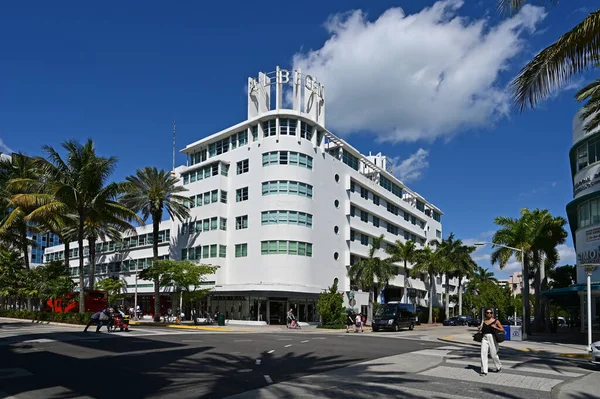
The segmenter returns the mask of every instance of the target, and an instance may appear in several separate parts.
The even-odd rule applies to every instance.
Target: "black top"
[[[496,321],[495,319],[494,322],[489,325],[484,322],[482,328],[482,333],[485,334],[494,334],[495,330],[491,325],[493,325],[497,322]]]

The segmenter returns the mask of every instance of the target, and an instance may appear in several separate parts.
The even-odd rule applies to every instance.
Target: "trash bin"
[[[503,325],[504,330],[505,340],[507,341],[511,340],[511,328],[513,328],[509,325]]]
[[[223,313],[219,313],[218,316],[218,326],[225,326],[225,315]]]
[[[510,340],[515,341],[522,341],[522,334],[521,336],[522,330],[522,326],[513,326],[515,325],[511,326],[511,333]]]

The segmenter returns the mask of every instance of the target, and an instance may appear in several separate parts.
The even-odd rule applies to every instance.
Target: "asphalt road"
[[[161,328],[135,328],[129,333],[82,333],[80,327],[49,326],[0,321],[0,399],[59,398],[222,398],[233,396],[237,399],[272,398],[387,398],[391,397],[441,399],[520,398],[535,399],[552,398],[552,390],[594,374],[580,364],[567,360],[538,358],[502,350],[503,371],[479,377],[479,348],[442,343],[427,329],[412,332],[365,334],[290,330],[250,333],[207,332]],[[570,396],[579,399],[600,397],[591,392],[591,396]]]
[[[0,369],[14,369],[27,375],[15,378],[0,378],[0,392],[20,398],[81,397],[107,398],[178,397],[199,397],[222,398],[275,383],[336,369],[377,358],[440,346],[436,343],[358,336],[347,337],[329,334],[275,333],[267,334],[189,333],[179,332],[166,334],[146,328],[143,332],[108,334],[85,333],[67,328],[52,328],[48,326],[8,325],[0,323],[0,332],[20,328],[20,333],[0,335]]]

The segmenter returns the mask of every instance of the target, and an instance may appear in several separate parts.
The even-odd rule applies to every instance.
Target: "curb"
[[[508,349],[519,352],[533,354],[541,357],[554,358],[561,357],[583,359],[591,359],[591,355],[587,354],[575,353],[551,353],[537,350],[527,349],[520,349],[508,347]],[[455,344],[465,345],[466,346],[479,347],[479,345],[453,340],[449,337],[453,336],[447,336],[442,338],[438,338],[439,341]]]
[[[67,327],[76,328],[85,327],[85,325],[83,324],[74,324],[55,322],[47,321],[43,321],[27,319],[23,319],[4,317],[0,317],[0,320],[6,320],[20,322],[29,322],[32,324],[49,325],[53,325]]]
[[[252,332],[247,330],[233,330],[221,327],[213,327],[195,326],[177,325],[173,324],[155,323],[150,323],[130,321],[130,325],[134,326],[145,327],[156,327],[169,328],[182,329],[199,330],[208,331],[231,332]]]

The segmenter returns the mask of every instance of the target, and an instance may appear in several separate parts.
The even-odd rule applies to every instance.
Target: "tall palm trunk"
[[[70,248],[70,244],[69,240],[63,240],[64,244],[64,263],[65,267],[69,272],[70,270],[70,253],[69,255]]]
[[[404,291],[406,299],[406,304],[410,303],[409,302],[408,286],[408,282],[409,274],[407,266],[407,260],[404,260]]]
[[[88,276],[89,282],[89,289],[93,289],[95,281],[95,267],[96,253],[95,249],[96,241],[96,237],[92,235],[92,236],[88,237],[89,253],[89,278]]]
[[[428,320],[428,324],[432,324],[433,322],[433,295],[434,277],[430,275],[429,280],[430,287],[429,288],[429,309]]]
[[[459,275],[458,278],[458,285],[459,309],[459,315],[461,315],[463,314],[462,309],[462,276]]]
[[[85,294],[84,271],[84,259],[83,248],[84,226],[84,221],[83,212],[80,212],[79,217],[78,236],[77,240],[79,249],[79,291],[80,289],[79,298],[79,313],[81,314],[85,313]]]
[[[525,330],[527,335],[531,335],[531,327],[530,318],[531,314],[529,293],[530,289],[529,278],[529,266],[526,260],[523,267],[523,305],[524,309],[523,320],[522,324]]]
[[[23,254],[24,258],[24,262],[27,274],[31,273],[30,272],[30,268],[29,249],[27,234],[27,227],[25,223],[21,223],[19,230],[20,237],[21,243],[21,250]],[[27,299],[27,309],[32,311],[32,301],[30,296],[28,294]]]
[[[153,227],[153,265],[158,261],[158,241],[159,225],[161,218],[159,215],[152,215]],[[154,293],[155,297],[154,306],[154,321],[159,323],[160,319],[160,282],[158,278],[154,278]]]
[[[367,320],[372,326],[373,312],[373,306],[375,294],[375,288],[372,286],[369,291],[369,298],[367,314]]]

